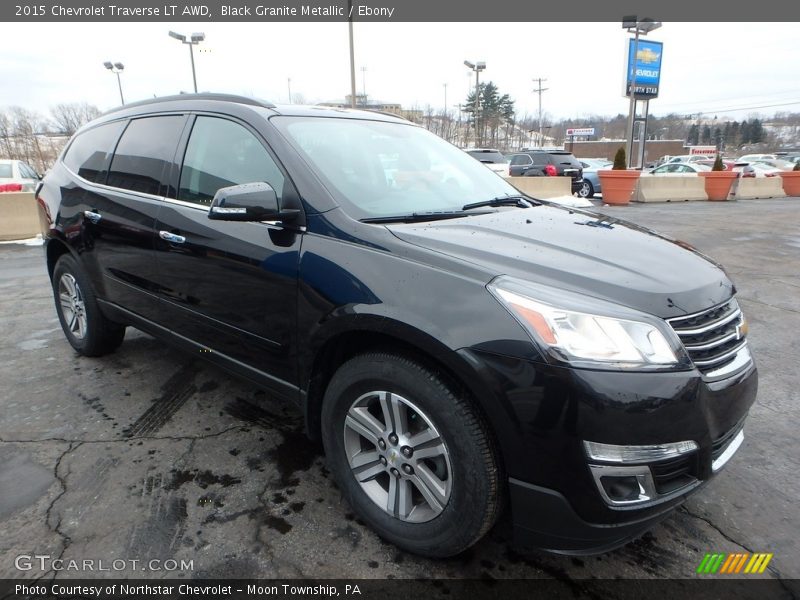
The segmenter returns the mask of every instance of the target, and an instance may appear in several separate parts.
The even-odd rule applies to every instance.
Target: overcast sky
[[[206,40],[195,54],[199,90],[249,94],[281,103],[289,101],[287,79],[291,78],[291,92],[309,103],[342,100],[349,91],[349,64],[347,23],[203,23],[67,24],[5,23],[0,41],[0,108],[18,104],[44,113],[56,103],[86,101],[106,109],[120,104],[116,78],[101,65],[107,60],[124,62],[122,82],[126,102],[193,89],[188,48],[168,36],[169,29],[184,33],[205,31]],[[463,101],[475,78],[463,65],[464,59],[488,63],[481,80],[492,80],[515,100],[518,114],[537,114],[537,99],[532,78],[546,77],[543,110],[556,118],[627,113],[627,101],[621,97],[626,34],[619,23],[523,23],[500,24],[356,23],[354,27],[358,94],[365,85],[369,99],[442,109],[446,98],[451,107]],[[651,103],[651,114],[704,112],[740,118],[755,112],[800,111],[800,23],[729,23],[711,24],[667,23],[647,38],[664,42],[661,96]]]

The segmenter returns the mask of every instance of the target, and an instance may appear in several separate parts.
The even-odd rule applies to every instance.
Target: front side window
[[[520,195],[517,190],[466,153],[422,128],[402,123],[331,117],[280,117],[270,119],[309,164],[341,206],[352,216],[357,219],[442,211],[459,211],[464,205],[502,197]]]
[[[81,177],[93,183],[105,183],[109,159],[121,132],[125,125],[123,120],[97,126],[78,134],[69,147],[63,161],[68,168]]]
[[[131,120],[118,143],[111,165],[108,180],[108,185],[133,191],[159,196],[167,168],[172,162],[179,137],[183,128],[184,116],[173,115],[141,118]]]
[[[194,125],[185,154],[177,199],[209,206],[215,194],[221,188],[245,183],[268,182],[275,190],[279,200],[283,194],[284,177],[278,166],[258,139],[243,126],[222,118],[199,116]]]

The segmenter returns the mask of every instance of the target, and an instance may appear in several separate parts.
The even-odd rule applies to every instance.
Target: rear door
[[[166,181],[186,119],[185,115],[172,114],[134,118],[128,122],[116,146],[103,187],[92,193],[87,201],[88,207],[84,214],[93,243],[92,251],[101,277],[104,298],[109,301],[150,320],[158,320],[159,314],[155,283],[155,253],[154,242],[156,214],[164,196]]]
[[[260,222],[228,222],[208,219],[209,204],[218,189],[242,183],[266,182],[272,185],[282,203],[297,195],[292,183],[259,134],[245,123],[216,115],[200,115],[195,118],[171,190],[158,215],[156,231],[158,293],[164,304],[164,316],[170,327],[203,346],[201,351],[221,354],[231,367],[251,377],[255,368],[260,382],[283,396],[296,397],[295,350],[298,258],[302,235],[300,231]]]
[[[523,154],[517,154],[512,156],[509,166],[509,174],[512,176],[519,176],[524,175],[527,170],[529,169],[533,162],[529,155]]]

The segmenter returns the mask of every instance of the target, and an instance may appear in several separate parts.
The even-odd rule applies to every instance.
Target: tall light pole
[[[629,169],[633,164],[633,148],[634,128],[636,109],[636,67],[638,55],[638,45],[640,35],[645,35],[661,27],[661,23],[648,18],[638,19],[637,15],[624,16],[622,22],[622,27],[630,33],[635,33],[633,52],[633,56],[628,55],[630,70],[629,74],[631,83],[629,95],[628,141],[627,164]],[[640,144],[644,143],[643,139]],[[644,156],[643,152],[640,153]]]
[[[486,63],[483,61],[477,61],[475,63],[465,60],[463,64],[468,68],[475,72],[475,93],[474,114],[475,134],[476,146],[480,146],[479,127],[480,101],[479,86],[479,72],[486,69]]]
[[[532,90],[538,94],[538,126],[539,146],[543,148],[543,124],[542,101],[542,93],[550,88],[543,88],[541,84],[547,80],[540,77],[532,80],[538,82],[538,88]]]
[[[292,104],[291,85],[291,78],[287,78],[287,83],[289,100],[289,104]]]
[[[362,74],[362,89],[363,103],[365,107],[367,104],[367,99],[365,83],[365,74],[367,70],[367,66],[361,66],[360,70]]]
[[[124,70],[124,65],[120,62],[113,63],[109,61],[107,61],[103,63],[105,68],[116,74],[118,82],[119,91],[121,103],[123,105],[125,104],[121,85],[120,73]]]
[[[198,92],[196,77],[195,63],[193,56],[193,47],[201,42],[205,40],[205,34],[201,32],[196,32],[191,34],[188,39],[186,35],[179,34],[173,31],[169,31],[169,36],[189,46],[193,80],[194,92]]]
[[[444,82],[443,86],[444,90],[444,105],[445,115],[449,114],[448,113],[447,94],[447,90],[448,84]]]

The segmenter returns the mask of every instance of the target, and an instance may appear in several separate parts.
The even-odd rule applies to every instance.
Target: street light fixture
[[[483,61],[477,61],[475,63],[465,60],[463,64],[468,68],[475,72],[475,94],[474,113],[475,135],[475,140],[476,146],[480,146],[479,133],[479,120],[480,106],[479,83],[479,73],[486,69],[486,63]]]
[[[186,35],[179,34],[173,31],[169,31],[169,36],[189,46],[193,80],[194,92],[198,93],[196,77],[195,65],[193,55],[193,46],[196,45],[205,40],[205,34],[201,32],[196,32],[191,34],[188,39]]]
[[[124,66],[121,62],[117,62],[113,63],[109,61],[105,61],[104,64],[105,68],[116,74],[118,82],[121,104],[124,105],[124,99],[121,84],[120,73],[124,70]]]
[[[640,35],[645,35],[661,27],[662,23],[648,18],[638,19],[637,15],[628,15],[623,17],[622,22],[622,28],[635,35],[634,42],[633,57],[629,57],[631,70],[630,77],[631,81],[630,94],[628,128],[628,150],[627,154],[628,168],[632,167],[633,161],[633,143],[634,127],[636,108],[636,66],[638,51],[638,44]],[[644,157],[644,149],[640,148],[642,157]],[[642,145],[644,141],[642,138]]]

